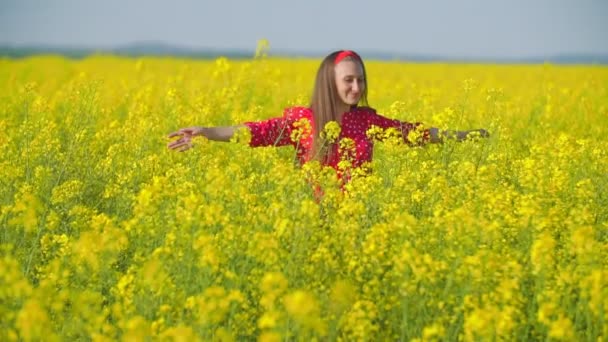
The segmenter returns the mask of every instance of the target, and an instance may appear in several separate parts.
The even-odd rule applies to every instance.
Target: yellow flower
[[[51,202],[54,204],[60,204],[68,202],[81,196],[82,191],[84,184],[79,180],[71,180],[64,183],[57,187],[52,190]]]
[[[371,139],[381,140],[383,136],[384,132],[385,131],[381,128],[375,125],[372,125],[366,132],[367,137]]]
[[[260,285],[260,288],[263,293],[264,294],[260,300],[261,305],[266,308],[272,308],[275,304],[275,300],[287,290],[288,282],[286,278],[281,273],[277,272],[271,272],[265,274]]]
[[[544,270],[548,270],[552,268],[554,264],[554,250],[556,243],[549,233],[543,233],[533,242],[532,249],[530,254],[533,267],[534,273],[538,273]]]
[[[356,297],[356,290],[352,284],[346,280],[340,280],[335,282],[332,286],[330,291],[331,307],[335,312],[341,312],[348,308]]]
[[[549,329],[549,337],[559,340],[568,341],[572,341],[574,338],[574,333],[572,321],[568,318],[560,315],[557,320],[551,322]]]
[[[257,58],[266,57],[270,48],[270,43],[268,39],[263,38],[258,40],[257,43],[255,54],[255,58]]]
[[[350,311],[342,317],[340,326],[347,340],[376,340],[375,337],[379,330],[378,323],[376,319],[378,313],[376,305],[372,302],[365,300],[361,300],[354,303]]]
[[[191,327],[182,325],[177,326],[168,328],[160,334],[161,340],[169,340],[177,342],[185,342],[198,340],[198,337]]]
[[[56,338],[55,334],[50,329],[52,325],[50,321],[47,313],[37,300],[33,299],[29,299],[23,306],[17,315],[16,326],[19,331],[22,338],[27,341],[38,340],[55,340]]]
[[[287,313],[295,319],[295,321],[304,327],[315,330],[319,334],[324,335],[326,329],[320,316],[319,306],[315,297],[311,294],[302,290],[298,290],[284,296],[283,300]]]
[[[280,314],[277,312],[273,310],[265,312],[259,319],[258,322],[258,327],[261,329],[271,329],[277,326],[278,322],[280,318]]]
[[[261,334],[258,339],[258,342],[279,342],[283,340],[280,334],[276,332],[265,332]]]
[[[338,122],[334,121],[330,121],[325,125],[324,129],[321,134],[322,138],[324,138],[327,142],[332,143],[336,142],[340,134],[341,130],[341,128]]]
[[[293,125],[294,129],[291,131],[290,138],[293,142],[299,142],[303,139],[307,139],[312,133],[312,128],[308,119],[303,118],[296,121]]]
[[[235,142],[239,144],[247,146],[250,142],[252,137],[251,132],[248,128],[244,127],[240,127],[242,128],[236,130],[230,140],[231,142]]]
[[[426,326],[423,330],[423,340],[425,341],[437,339],[442,339],[445,335],[445,330],[443,326],[439,324],[436,323],[429,326]]]

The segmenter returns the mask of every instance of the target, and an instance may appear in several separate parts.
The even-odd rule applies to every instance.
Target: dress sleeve
[[[286,108],[282,117],[273,118],[261,121],[253,122],[245,122],[244,125],[248,127],[251,133],[251,139],[249,144],[251,147],[270,146],[283,146],[293,144],[291,137],[292,130],[294,129],[294,123],[298,118],[292,114],[292,108]]]
[[[370,126],[376,126],[383,129],[395,128],[400,131],[406,144],[411,145],[421,145],[430,142],[430,130],[425,128],[422,123],[418,122],[413,123],[387,118],[374,112],[370,112]],[[418,130],[418,138],[414,141],[410,141],[410,132]]]

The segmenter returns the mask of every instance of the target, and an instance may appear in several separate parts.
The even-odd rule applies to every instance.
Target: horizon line
[[[87,46],[83,44],[28,44],[0,43],[0,56],[4,57],[15,58],[46,54],[58,54],[70,58],[81,58],[96,54],[108,54],[121,56],[140,57],[146,56],[200,58],[204,59],[222,57],[241,58],[254,58],[257,49],[235,48],[191,47],[159,41],[137,41],[112,47],[103,47]],[[532,63],[583,64],[608,64],[608,54],[602,53],[574,52],[545,55],[532,55],[524,57],[456,56],[451,57],[439,54],[389,51],[377,49],[362,49],[356,50],[362,55],[367,55],[366,58],[390,61],[408,60],[413,61],[459,62],[504,63]],[[296,58],[300,57],[313,58],[323,57],[327,54],[319,51],[302,51],[286,49],[268,49],[266,54],[270,57],[277,57]]]

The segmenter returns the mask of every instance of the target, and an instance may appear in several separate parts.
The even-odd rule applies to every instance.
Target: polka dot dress
[[[354,142],[354,146],[351,150],[345,149],[338,149],[335,143],[334,147],[339,153],[331,153],[332,157],[324,163],[337,169],[339,161],[347,159],[352,161],[352,166],[357,167],[372,160],[374,139],[367,134],[368,130],[374,126],[383,129],[394,128],[401,131],[405,143],[412,145],[407,139],[409,132],[415,129],[421,123],[411,123],[390,119],[376,113],[374,109],[367,107],[354,107],[349,111],[343,114],[340,134],[337,141],[348,137]],[[302,165],[312,158],[312,140],[314,132],[307,133],[301,122],[305,119],[310,129],[314,129],[313,114],[310,108],[304,107],[291,107],[284,110],[283,116],[262,121],[254,122],[246,122],[245,125],[250,129],[252,137],[250,143],[251,147],[266,146],[280,146],[291,145],[296,148],[299,161]],[[430,136],[428,129],[422,132],[421,143],[428,142]],[[297,139],[293,139],[295,129],[305,134],[296,135]]]

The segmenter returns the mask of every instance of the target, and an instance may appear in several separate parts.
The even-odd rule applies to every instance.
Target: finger
[[[180,129],[180,131],[173,132],[168,135],[167,138],[172,138],[178,136],[182,136],[183,134]]]
[[[172,149],[176,149],[185,145],[187,145],[191,142],[181,139],[174,142],[168,144],[168,147]]]
[[[182,152],[189,150],[187,149],[189,149],[193,147],[193,145],[192,144],[188,144],[184,146],[177,151]]]
[[[172,141],[167,144],[167,147],[171,148],[178,144],[179,144],[183,142],[183,138],[181,139],[177,139],[179,140]]]

